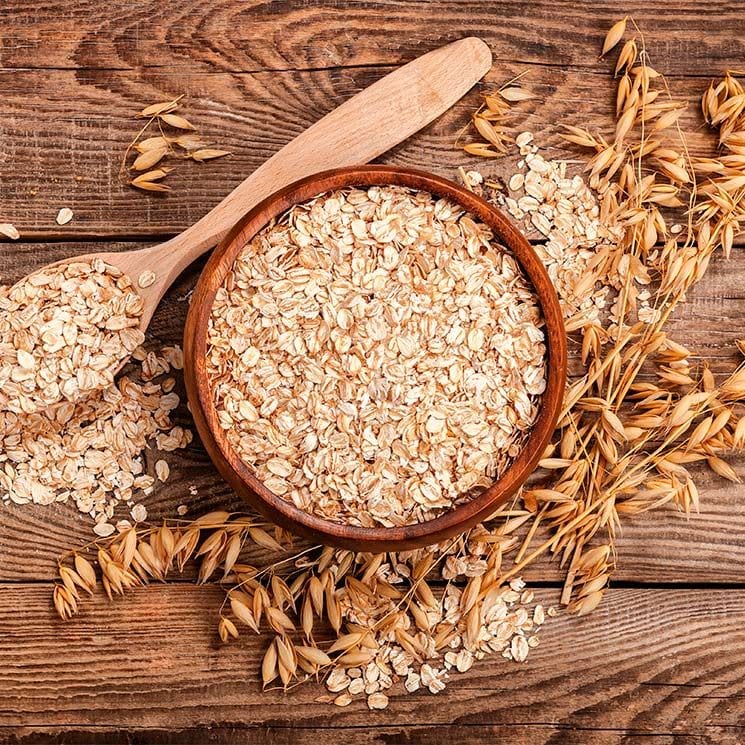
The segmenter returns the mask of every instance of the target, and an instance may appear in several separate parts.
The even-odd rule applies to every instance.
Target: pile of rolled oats
[[[476,171],[461,172],[466,185],[506,210],[520,222],[524,233],[538,231],[543,239],[534,245],[534,250],[541,259],[551,279],[563,311],[567,330],[573,331],[590,324],[597,325],[607,318],[614,324],[621,314],[621,303],[628,302],[635,303],[638,319],[646,323],[655,322],[658,311],[650,307],[651,293],[646,287],[652,280],[641,262],[631,262],[628,256],[619,256],[619,247],[624,235],[624,228],[610,208],[604,206],[603,195],[586,182],[579,174],[568,174],[570,163],[565,160],[548,160],[542,155],[530,132],[523,132],[515,139],[520,157],[516,164],[516,170],[508,180],[506,193],[499,189],[489,194],[486,189],[499,186]],[[679,234],[681,225],[672,225],[670,233]],[[633,278],[633,284],[626,286],[626,276]]]
[[[515,140],[522,158],[517,164],[518,169],[508,182],[511,195],[501,200],[513,216],[539,231],[546,241],[536,244],[535,249],[549,273],[567,318],[581,310],[584,317],[597,320],[607,303],[608,287],[584,286],[583,277],[594,278],[598,257],[603,255],[602,246],[617,243],[622,235],[622,228],[609,220],[601,218],[597,196],[579,175],[567,175],[567,161],[546,160],[533,143],[533,134],[524,131]]]
[[[191,441],[191,432],[172,424],[170,414],[179,405],[179,396],[174,392],[175,380],[169,372],[183,367],[183,354],[178,347],[164,348],[159,355],[137,347],[132,356],[142,364],[138,374],[124,375],[101,390],[92,391],[76,403],[66,401],[54,407],[31,413],[20,412],[13,398],[0,412],[0,499],[20,505],[31,503],[45,505],[55,502],[74,502],[80,511],[90,515],[95,521],[94,532],[101,537],[112,534],[116,528],[110,523],[119,502],[127,503],[132,521],[139,522],[147,518],[146,507],[135,502],[139,494],[146,495],[153,490],[154,478],[145,471],[144,449],[153,442],[161,452],[184,447]],[[168,465],[162,460],[155,465],[156,474],[162,482],[168,475]],[[10,288],[0,288],[0,305],[8,308]]]
[[[213,303],[209,327],[207,368],[220,423],[233,447],[273,492],[324,518],[365,526],[394,526],[430,519],[495,481],[517,453],[537,415],[538,401],[545,388],[545,348],[542,320],[534,291],[513,256],[493,239],[491,232],[450,201],[396,187],[338,190],[296,207],[246,245]]]
[[[77,262],[40,270],[29,275],[0,298],[0,410],[18,414],[39,412],[60,401],[74,402],[113,383],[113,371],[145,340],[139,324],[143,309],[142,299],[133,287],[131,280],[116,268],[96,259],[93,263]]]
[[[555,615],[553,607],[547,610],[540,604],[532,605],[534,596],[521,579],[516,577],[507,585],[490,588],[477,603],[479,582],[460,587],[450,583],[446,586],[443,599],[430,607],[422,603],[416,607],[421,618],[417,626],[408,614],[396,612],[395,601],[371,594],[364,599],[342,596],[342,606],[345,617],[361,628],[374,628],[378,619],[392,616],[396,623],[389,623],[376,637],[377,650],[372,660],[357,667],[336,667],[326,679],[326,688],[335,695],[334,704],[346,707],[356,696],[365,695],[370,709],[386,708],[389,701],[385,691],[403,689],[409,694],[423,688],[436,695],[445,689],[453,674],[467,672],[475,662],[495,653],[515,662],[525,662],[531,649],[539,644],[537,633],[547,614]],[[384,564],[381,568],[391,585],[405,580],[396,576],[396,568]],[[429,631],[436,628],[447,630],[446,644]],[[475,607],[479,622],[469,624],[469,614]],[[400,569],[408,573],[409,565],[400,565]]]
[[[646,287],[652,279],[641,261],[632,262],[629,256],[613,259],[624,236],[624,227],[613,214],[603,213],[602,197],[578,174],[567,175],[568,162],[564,160],[546,160],[533,142],[533,133],[523,132],[515,139],[522,159],[517,162],[517,170],[508,181],[510,196],[498,195],[498,202],[527,227],[537,229],[546,240],[533,246],[545,266],[556,290],[570,331],[588,324],[598,324],[605,315],[615,323],[622,313],[622,302],[635,302],[638,320],[648,324],[657,321],[659,310],[650,306],[652,294]],[[672,225],[671,234],[678,234],[683,226]],[[633,283],[626,288],[626,276],[631,276]],[[618,291],[625,286],[624,296]]]

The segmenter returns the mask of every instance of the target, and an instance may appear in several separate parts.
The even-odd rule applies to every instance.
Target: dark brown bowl
[[[566,377],[566,337],[561,311],[554,289],[542,263],[521,233],[503,213],[476,195],[450,181],[421,171],[385,166],[362,166],[328,171],[299,181],[277,192],[249,211],[214,251],[201,276],[191,300],[184,336],[186,385],[191,409],[202,441],[220,473],[236,491],[274,523],[319,542],[355,550],[376,552],[408,549],[438,542],[464,531],[483,520],[515,493],[535,467],[554,430],[561,407]],[[425,191],[454,201],[491,228],[499,240],[512,251],[534,286],[546,324],[547,359],[547,386],[541,400],[538,417],[521,452],[500,479],[471,500],[429,521],[393,528],[365,528],[332,522],[308,513],[269,491],[234,451],[219,425],[206,373],[207,325],[214,297],[242,248],[273,219],[278,217],[291,207],[328,191],[347,186],[397,185]]]

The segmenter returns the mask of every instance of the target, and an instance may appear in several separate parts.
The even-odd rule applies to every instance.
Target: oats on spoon
[[[100,260],[89,262],[75,262],[44,268],[31,274],[12,288],[7,297],[0,300],[0,410],[22,413],[34,413],[64,400],[76,402],[94,390],[108,387],[120,365],[145,338],[139,326],[144,304],[129,277],[116,268]]]

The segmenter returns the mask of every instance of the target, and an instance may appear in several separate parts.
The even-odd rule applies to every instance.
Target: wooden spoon
[[[206,251],[215,246],[247,211],[282,187],[300,179],[327,169],[366,163],[400,143],[432,121],[455,103],[491,68],[491,54],[487,45],[478,38],[468,37],[432,51],[394,71],[348,100],[314,124],[285,146],[256,170],[198,222],[174,238],[154,246],[134,251],[93,253],[56,262],[49,267],[99,258],[128,274],[136,285],[141,273],[149,269],[157,275],[154,283],[144,289],[137,288],[145,303],[140,328],[145,331],[162,297],[183,270]],[[111,372],[116,372],[126,363],[125,359]]]

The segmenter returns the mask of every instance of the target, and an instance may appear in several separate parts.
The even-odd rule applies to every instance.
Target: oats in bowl
[[[366,527],[390,527],[426,521],[465,501],[498,479],[519,451],[538,413],[538,403],[546,385],[546,352],[541,313],[534,290],[513,256],[494,240],[490,230],[452,202],[404,187],[376,187],[337,190],[295,207],[245,245],[214,299],[208,326],[207,374],[219,422],[233,448],[271,491],[308,512],[332,521]]]

